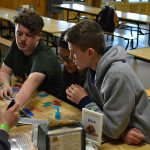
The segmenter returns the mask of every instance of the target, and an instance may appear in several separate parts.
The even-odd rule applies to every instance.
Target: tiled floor
[[[111,44],[116,45],[120,45],[124,47],[125,49],[127,42],[127,41],[121,38],[119,38],[115,37],[113,42],[112,44],[111,37],[109,37],[109,40],[106,40],[107,45],[113,45]],[[136,48],[149,47],[148,42],[148,34],[143,34],[145,35],[139,35],[139,40],[138,47]],[[128,35],[129,34],[130,35],[131,34],[129,30],[117,29],[114,31],[117,32],[122,33]],[[133,36],[136,37],[137,36],[137,32],[135,31],[133,31]],[[143,33],[147,33],[149,31],[142,30]],[[136,38],[134,41],[134,48],[136,45]],[[131,49],[131,45],[129,45],[128,48],[129,51]]]

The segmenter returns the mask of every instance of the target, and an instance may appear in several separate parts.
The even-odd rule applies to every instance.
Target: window
[[[85,2],[85,0],[62,0],[65,2]]]
[[[73,0],[76,2],[85,2],[85,0]]]
[[[129,3],[142,2],[150,2],[150,0],[128,0]],[[113,1],[120,2],[125,1],[123,0],[115,0]]]
[[[129,3],[131,3],[134,2],[132,3],[137,2],[149,2],[149,0],[129,0]]]

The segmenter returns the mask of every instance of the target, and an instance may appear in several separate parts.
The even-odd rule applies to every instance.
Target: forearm
[[[0,71],[0,85],[7,84],[5,83],[10,84],[10,75],[7,73],[3,71]]]
[[[33,74],[29,76],[29,77],[24,83],[21,88],[19,92],[16,96],[16,101],[20,106],[20,107],[24,105],[31,96],[33,92],[37,90],[37,89],[40,85],[44,79],[45,77],[46,76],[40,73],[33,73]]]
[[[3,63],[1,68],[0,71],[0,83],[2,84],[8,82],[9,83],[10,82],[10,78],[12,73],[12,69]]]
[[[33,85],[31,81],[31,84],[29,81],[25,81],[25,82],[21,88],[18,94],[17,94],[15,99],[17,103],[21,106],[23,106],[31,96],[32,94],[36,89],[37,88],[34,84],[33,82]]]

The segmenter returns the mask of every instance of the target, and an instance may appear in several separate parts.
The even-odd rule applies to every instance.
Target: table
[[[55,116],[55,114],[56,110],[53,107],[56,102],[60,104],[61,104],[60,109],[60,110],[62,117],[74,119],[81,121],[81,111],[78,109],[66,103],[51,95],[49,95],[44,92],[37,92],[33,94],[32,98],[29,99],[29,103],[28,101],[23,107],[24,109],[28,109],[28,111],[32,112],[33,116],[32,116],[33,118],[49,120],[50,116]],[[34,150],[38,149],[33,145],[33,144],[31,140],[32,134],[32,126],[30,125],[22,125],[20,126],[16,126],[11,129],[11,132],[10,137],[19,141],[18,138],[19,136],[21,140],[22,139],[26,138],[24,143],[26,143],[27,148],[25,149]],[[21,141],[22,145],[20,146],[25,147]],[[28,141],[28,143],[25,142]]]
[[[81,119],[81,111],[78,109],[66,103],[51,95],[44,93],[46,92],[38,91],[40,92],[35,92],[29,100],[23,107],[23,108],[27,108],[29,111],[33,113],[33,118],[44,119],[48,120],[48,119],[50,116],[55,114],[55,109],[52,107],[57,100],[57,103],[61,104],[60,109],[61,114],[64,116],[73,118],[80,121]],[[137,150],[135,149],[142,150],[146,150],[150,149],[150,145],[145,143],[139,146],[134,146],[125,144],[118,140],[114,140],[114,141],[111,140],[104,143],[103,142],[100,149],[103,150]],[[28,145],[31,145],[29,146],[31,147],[26,149],[33,150],[37,150],[37,149],[33,144],[31,140],[32,130],[32,126],[30,125],[23,125],[21,126],[16,126],[11,129],[10,137],[16,139],[14,138],[19,137],[26,136],[24,137],[28,138]],[[18,79],[19,78],[13,78],[12,83],[14,83],[15,84],[13,91],[17,91],[18,88],[17,85],[18,84],[20,87],[21,83],[19,84],[17,83]],[[1,103],[4,101],[0,101],[0,107],[2,107]]]
[[[43,31],[49,33],[55,33],[62,32],[71,27],[76,24],[74,23],[70,23],[65,21],[53,19],[46,17],[42,16],[43,20],[44,20],[44,24]],[[14,18],[17,14],[17,11],[15,10],[4,8],[0,7],[0,18],[11,22],[12,24],[14,20]]]
[[[18,15],[17,14],[17,11],[14,10],[1,7],[0,8],[0,17],[1,31],[1,36],[3,36],[2,33],[3,29],[2,20],[4,20],[8,22],[9,24],[8,23],[9,27],[9,35],[11,35],[11,30],[14,18],[14,16]]]
[[[65,22],[67,21],[53,19],[46,17],[42,17],[44,21],[44,26],[42,30],[42,31],[46,33],[46,36],[47,46],[49,42],[49,37],[51,37],[52,41],[53,48],[54,47],[56,47],[56,54],[58,54],[58,49],[57,36],[56,38],[55,34],[60,33],[68,29],[69,28],[70,28],[75,25],[75,23]]]
[[[131,55],[135,57],[143,60],[146,61],[150,62],[150,47],[146,47],[148,48],[141,48],[133,50],[127,51],[127,54]]]
[[[11,22],[13,23],[14,17],[15,16],[17,15],[17,11],[12,9],[11,9],[0,7],[0,18]]]
[[[44,32],[48,35],[47,36],[46,38],[47,38],[46,42],[47,40],[47,44],[48,46],[49,38],[50,37],[51,37],[54,44],[55,46],[56,44],[56,47],[58,46],[57,41],[55,38],[56,38],[55,35],[56,33],[60,33],[68,29],[69,28],[70,28],[75,25],[75,23],[71,23],[61,20],[52,19],[47,17],[42,17],[44,21],[44,26],[42,30]],[[57,47],[56,49],[56,54],[58,53],[57,50],[58,52]]]
[[[150,46],[150,16],[146,15],[139,14],[135,13],[125,12],[120,11],[116,11],[117,15],[118,15],[119,19],[125,21],[137,24],[137,43],[135,49],[138,45],[140,31],[140,24],[149,24],[149,31],[148,35],[149,33],[148,43]],[[60,4],[56,5],[52,5],[55,7],[62,9],[67,10],[67,22],[69,19],[69,11],[79,12],[77,13],[81,14],[79,13],[84,13],[92,15],[96,17],[99,13],[101,10],[101,8],[91,7],[92,6],[87,6],[80,4]]]
[[[75,23],[71,23],[61,20],[52,19],[47,17],[42,16],[44,22],[44,26],[42,30],[45,34],[46,32],[46,36],[47,46],[49,42],[49,37],[51,37],[52,41],[54,47],[56,47],[56,55],[58,52],[58,48],[57,50],[58,45],[56,41],[57,41],[55,36],[53,35],[56,33],[60,33],[75,25]],[[0,7],[0,12],[1,24],[2,26],[2,20],[5,20],[9,22],[9,33],[11,36],[11,31],[12,29],[10,28],[14,28],[14,18],[17,14],[17,11],[15,10],[4,8]],[[1,37],[2,35],[2,28],[1,30]]]
[[[141,33],[140,28],[140,24],[147,24],[149,25],[149,29],[148,34],[149,35],[148,38],[148,43],[150,46],[150,16],[141,14],[134,13],[128,12],[116,11],[117,15],[118,15],[119,19],[125,21],[137,24],[137,42],[136,47],[138,46],[139,36]]]
[[[36,94],[32,97],[30,102],[25,105],[25,107],[29,108],[34,114],[33,118],[48,119],[49,116],[53,114],[55,110],[50,106],[46,108],[42,107],[43,103],[48,102],[54,102],[52,101],[56,100],[60,101],[57,98],[50,95],[44,97],[40,97]],[[150,145],[148,144],[143,144],[139,146],[134,146],[125,144],[118,140],[114,140],[116,141],[109,141],[105,143],[102,143],[101,148],[99,149],[104,150],[137,150],[135,149],[142,150],[146,150],[150,149]],[[31,141],[32,130],[32,126],[30,125],[25,125],[21,126],[15,126],[11,131],[11,137],[14,138],[19,134],[23,134],[28,138],[31,150],[37,150],[37,149],[33,144]],[[64,102],[63,101],[61,107],[60,111],[61,111],[63,115],[67,115],[71,117],[75,118],[79,120],[81,119],[81,111],[68,104],[67,104]],[[41,111],[40,112],[37,108],[41,109]],[[41,93],[43,93],[42,91]]]
[[[64,31],[68,29],[69,28],[70,28],[74,25],[76,24],[74,23],[70,23],[65,21],[53,19],[46,17],[42,17],[44,21],[44,26],[42,30],[45,32],[50,33],[59,33]]]
[[[150,148],[150,144],[144,144],[137,146],[133,145],[129,145],[119,142],[121,141],[117,141],[115,142],[110,142],[102,144],[101,148],[99,149],[102,150],[149,150]]]
[[[78,13],[77,16],[80,16],[80,13],[83,13],[88,14],[93,16],[97,16],[101,10],[100,8],[89,6],[84,5],[80,4],[72,3],[74,4],[61,4],[53,5],[53,7],[56,7],[62,9],[67,10],[67,22],[69,19],[69,11],[73,11]]]

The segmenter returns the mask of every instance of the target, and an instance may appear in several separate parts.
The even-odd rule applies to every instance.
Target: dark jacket
[[[0,130],[0,150],[10,150],[10,145],[8,141],[8,137],[9,137],[8,133],[2,130]]]

